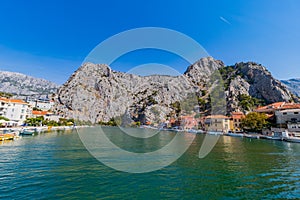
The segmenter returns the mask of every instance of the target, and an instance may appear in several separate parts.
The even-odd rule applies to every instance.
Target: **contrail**
[[[221,20],[226,23],[226,24],[231,25],[231,24],[228,20],[221,16],[219,17],[220,19]]]

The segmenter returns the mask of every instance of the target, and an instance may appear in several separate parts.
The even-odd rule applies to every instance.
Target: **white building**
[[[283,110],[277,111],[275,112],[276,120],[277,124],[287,124],[289,122],[300,122],[300,109],[286,109],[288,110]]]
[[[54,102],[48,99],[28,99],[26,100],[33,108],[37,108],[43,111],[47,111],[51,110],[52,106],[53,108]]]
[[[60,117],[62,116],[56,115],[54,113],[46,111],[32,111],[32,117],[36,118],[37,117],[43,116],[45,120],[54,121],[59,122],[59,119],[63,117]]]
[[[12,99],[0,98],[0,116],[6,117],[7,118],[12,121],[17,122],[18,125],[22,125],[26,119],[30,114],[30,108],[29,104],[21,100],[16,99]]]
[[[230,128],[230,118],[226,116],[222,115],[210,115],[212,116],[207,116],[204,121],[206,131],[217,131],[224,132],[222,131],[228,132]]]

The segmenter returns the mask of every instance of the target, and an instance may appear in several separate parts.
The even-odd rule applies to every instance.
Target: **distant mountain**
[[[281,81],[282,83],[286,85],[288,89],[296,95],[300,97],[300,78],[294,78],[296,79],[282,80]]]
[[[243,63],[238,63],[233,66],[225,66],[222,61],[216,60],[211,57],[201,59],[194,64],[188,67],[185,73],[180,76],[167,76],[155,75],[143,77],[141,76],[114,71],[108,65],[102,64],[85,63],[75,72],[63,86],[59,88],[56,99],[56,106],[54,110],[63,116],[91,122],[108,121],[112,118],[126,117],[126,121],[133,121],[142,123],[163,121],[171,116],[185,114],[197,108],[204,114],[208,114],[214,108],[210,108],[211,102],[214,101],[218,111],[223,109],[228,113],[239,110],[242,111],[248,111],[261,103],[271,103],[279,101],[300,101],[280,81],[276,80],[266,68],[259,64],[251,62]],[[211,81],[217,74],[215,73],[218,69],[223,78],[224,82],[225,94],[219,93],[212,89],[214,86]],[[196,94],[196,104],[189,98],[190,94]],[[225,105],[220,100],[226,99]],[[210,97],[217,95],[217,98]]]
[[[32,96],[36,97],[43,96],[50,94],[55,93],[59,87],[59,85],[41,78],[36,78],[23,74],[15,72],[1,71],[0,72],[0,92],[3,92],[10,93],[17,97],[21,97]]]

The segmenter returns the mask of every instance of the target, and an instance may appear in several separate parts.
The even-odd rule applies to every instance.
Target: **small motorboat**
[[[36,130],[34,129],[24,129],[20,131],[20,135],[31,135],[31,136],[35,134],[36,132]]]
[[[257,134],[244,134],[244,137],[254,139],[258,139],[261,137]]]
[[[212,135],[223,135],[223,132],[219,131],[207,131],[207,134]]]
[[[294,136],[296,135],[292,132],[289,132],[287,129],[284,133],[283,131],[283,139],[288,142],[300,143],[300,137]]]
[[[244,137],[244,134],[242,133],[237,133],[229,132],[224,135],[235,137]]]

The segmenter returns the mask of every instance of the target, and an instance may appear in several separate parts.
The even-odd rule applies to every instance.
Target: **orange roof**
[[[45,115],[49,113],[46,111],[32,111],[32,114],[35,115]]]
[[[232,112],[231,115],[233,119],[240,119],[244,117],[244,114],[241,112]]]
[[[288,103],[284,104],[281,108],[282,109],[299,109],[300,108],[300,104]]]
[[[255,111],[259,112],[268,111],[280,110],[289,109],[300,109],[300,104],[292,103],[281,102],[278,102],[264,106],[260,107],[258,107]]]
[[[0,97],[0,101],[8,103],[12,103],[23,104],[28,104],[22,100],[18,99],[9,99]]]
[[[277,102],[264,106],[259,107],[254,111],[258,111],[271,110],[278,109],[282,107],[285,103],[286,102]]]

